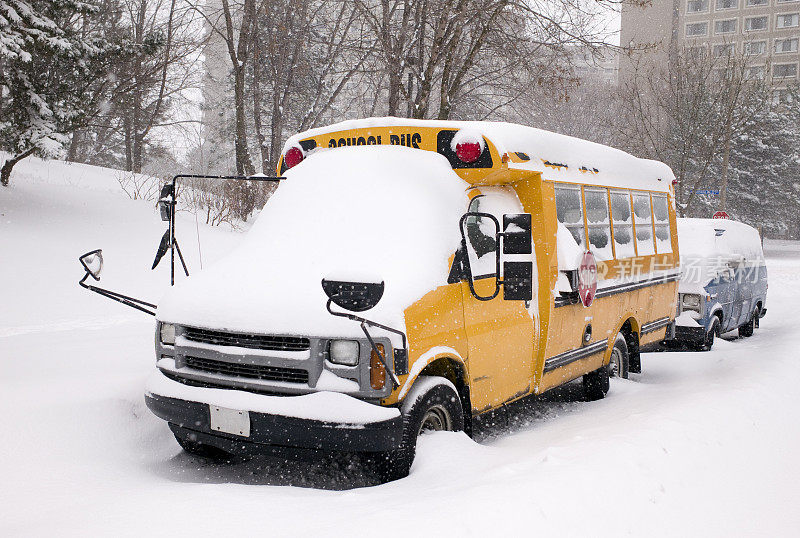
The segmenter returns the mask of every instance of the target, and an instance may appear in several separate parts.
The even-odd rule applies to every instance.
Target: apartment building
[[[767,77],[778,91],[798,81],[800,66],[800,0],[654,0],[648,7],[622,6],[621,45],[653,44],[656,48],[646,53],[655,61],[667,62],[670,54],[682,50],[715,56],[730,54],[743,55],[748,58],[748,76],[755,78]],[[621,63],[621,78],[625,79],[633,63],[629,61]]]

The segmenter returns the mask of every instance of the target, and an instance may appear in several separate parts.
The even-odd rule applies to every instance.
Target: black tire
[[[209,459],[217,462],[230,460],[232,456],[219,448],[199,443],[183,437],[177,434],[174,434],[176,440],[184,451],[192,455]]]
[[[696,350],[701,351],[708,351],[712,348],[716,338],[719,334],[720,326],[719,318],[715,316],[710,329],[706,332],[706,336],[704,341],[696,346]]]
[[[630,362],[630,355],[624,335],[621,333],[617,335],[610,359],[609,366],[609,376],[625,379],[629,378]]]
[[[738,333],[740,337],[748,337],[752,336],[754,332],[755,320],[755,315],[751,315],[751,317],[746,324],[742,325],[738,328]]]
[[[585,398],[588,401],[593,401],[603,399],[608,391],[610,386],[609,375],[609,367],[605,365],[596,370],[584,375],[582,380]]]
[[[427,431],[460,431],[464,429],[464,415],[459,394],[453,385],[445,378],[429,376],[422,376],[414,383],[424,391],[421,395],[412,388],[405,401],[411,402],[407,409],[404,404],[404,426],[403,437],[399,448],[391,451],[371,454],[367,458],[373,463],[380,479],[385,482],[407,477],[415,457],[417,437]]]

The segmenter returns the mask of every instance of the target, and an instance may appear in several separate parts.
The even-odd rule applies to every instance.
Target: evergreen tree
[[[89,111],[99,106],[105,85],[104,66],[113,54],[92,29],[92,16],[97,12],[93,3],[77,0],[0,0],[0,147],[12,154],[3,164],[0,174],[0,183],[7,187],[13,166],[22,159],[34,153],[47,157],[58,155],[67,139],[66,134],[76,128]]]
[[[736,218],[762,229],[764,234],[779,237],[796,238],[800,236],[800,116],[800,92],[797,87],[781,93],[783,99],[778,103],[776,99],[766,98],[764,108],[750,118],[746,134],[735,139],[731,149],[731,159],[730,196],[732,212]]]

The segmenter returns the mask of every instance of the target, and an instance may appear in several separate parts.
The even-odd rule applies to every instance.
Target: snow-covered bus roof
[[[395,131],[399,128],[412,129],[416,128],[460,130],[485,137],[496,153],[493,160],[495,168],[504,167],[510,170],[540,172],[545,180],[604,186],[668,192],[675,177],[671,169],[665,164],[658,161],[638,158],[621,150],[577,138],[517,124],[502,122],[420,120],[391,117],[377,117],[346,121],[296,134],[287,140],[283,153],[305,140],[335,133],[360,130],[360,135],[389,128]],[[384,137],[383,144],[388,143],[388,137]]]

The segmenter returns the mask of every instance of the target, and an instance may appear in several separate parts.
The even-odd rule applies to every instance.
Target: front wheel
[[[394,450],[370,455],[368,459],[372,459],[382,481],[391,481],[408,476],[415,455],[417,438],[427,432],[436,431],[460,431],[464,429],[464,414],[459,395],[454,385],[446,378],[435,376],[421,376],[404,400],[402,409],[404,417],[404,430],[400,447]]]
[[[216,462],[227,461],[231,459],[231,455],[218,448],[200,443],[177,433],[174,433],[175,439],[181,447],[186,453],[208,459]]]
[[[715,316],[709,329],[706,333],[705,339],[695,348],[699,351],[708,351],[714,346],[715,338],[718,334],[720,330],[720,324],[719,319]]]

